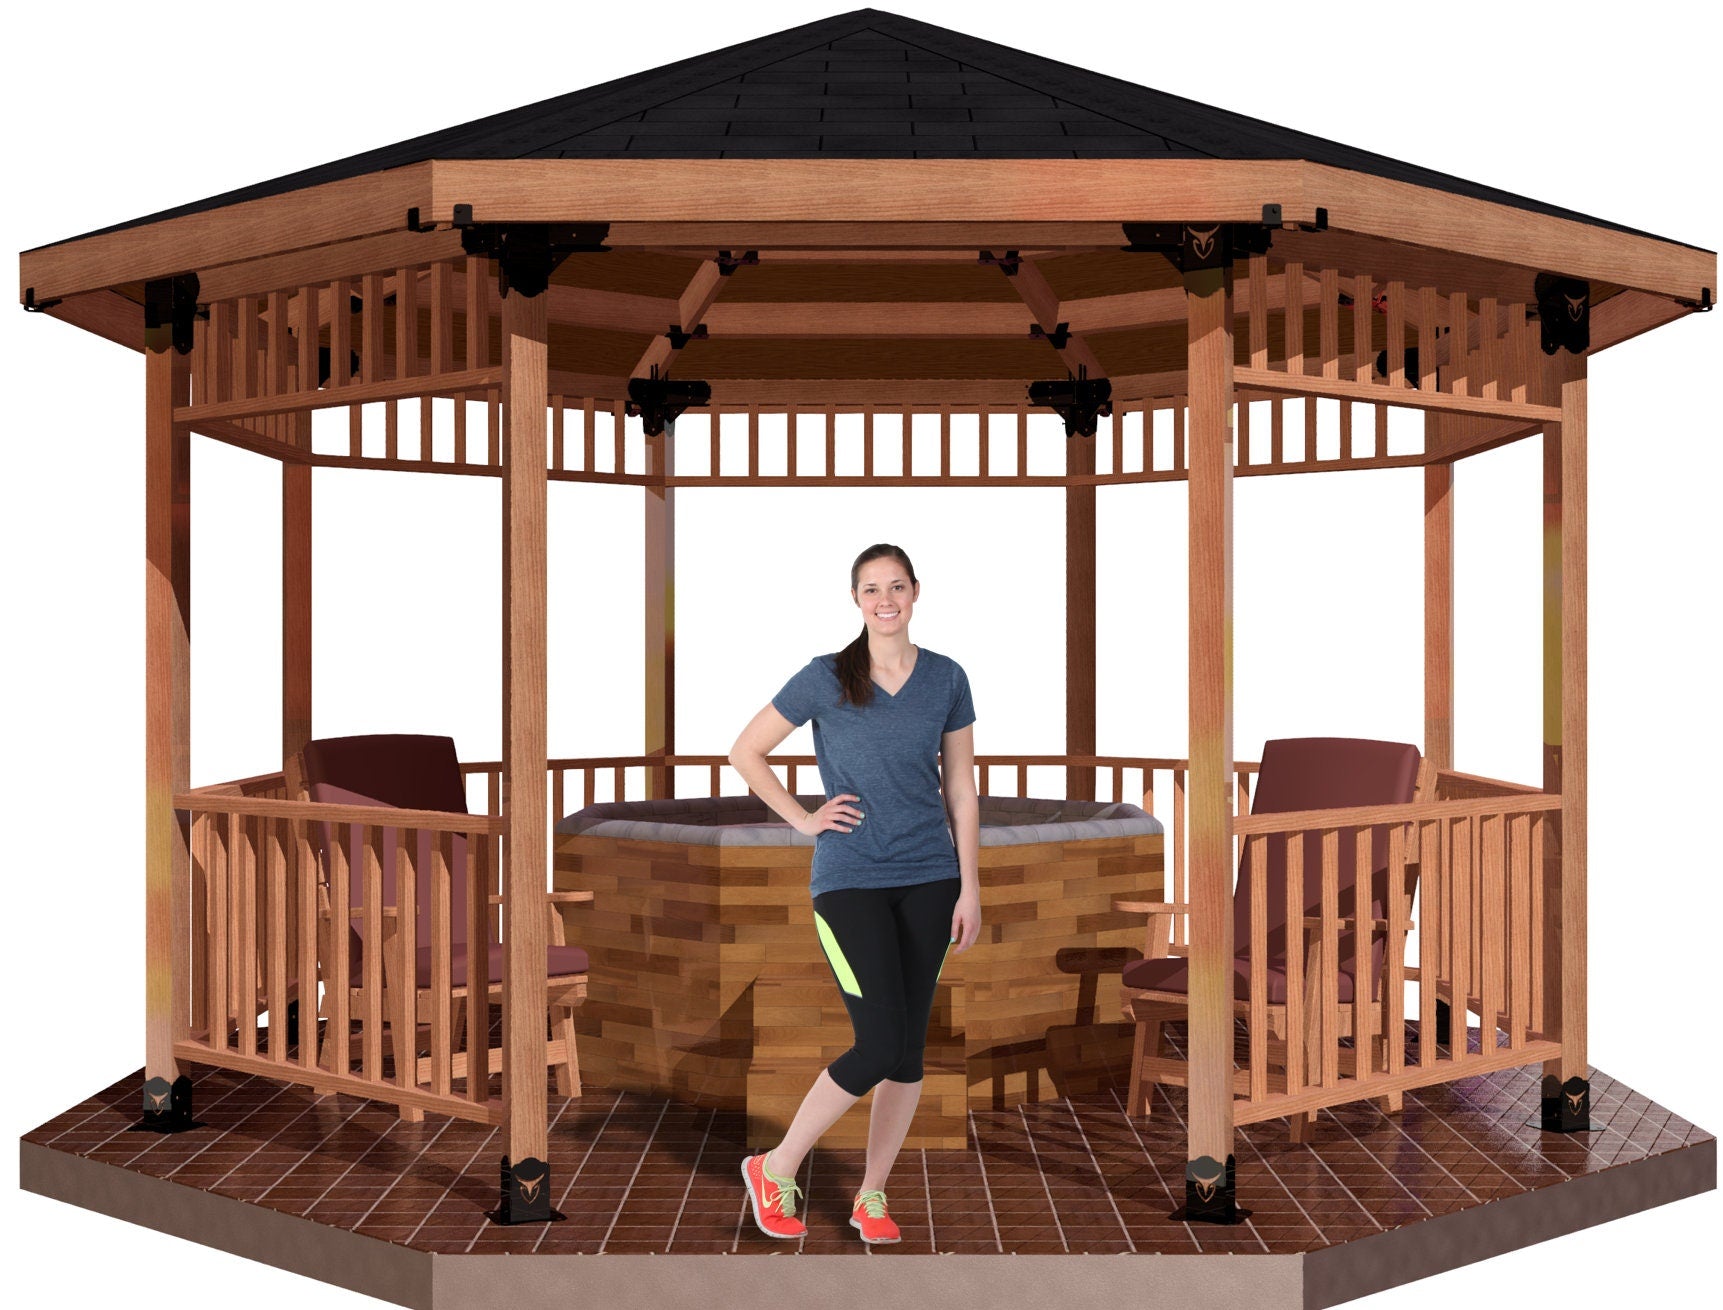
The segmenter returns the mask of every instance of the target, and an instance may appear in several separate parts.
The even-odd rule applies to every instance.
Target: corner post
[[[503,941],[503,1096],[507,1109],[500,1209],[493,1217],[502,1223],[541,1222],[551,1217],[547,1130],[547,982],[546,978],[548,833],[547,778],[547,299],[542,281],[523,287],[517,274],[502,295],[503,515],[503,756],[502,797],[504,888]]]
[[[1185,227],[1181,250],[1188,323],[1189,671],[1189,1058],[1189,1134],[1185,1180],[1185,1217],[1225,1223],[1239,1222],[1234,1186],[1232,813],[1234,757],[1232,735],[1232,554],[1234,357],[1230,234]]]
[[[1587,795],[1587,636],[1587,368],[1584,354],[1562,355],[1555,373],[1560,392],[1561,421],[1544,429],[1544,786],[1563,795],[1556,843],[1546,843],[1545,894],[1545,1022],[1552,1018],[1562,1054],[1544,1064],[1540,1121],[1545,1130],[1569,1132],[1589,1129],[1589,1070],[1587,1052]]]
[[[647,481],[645,491],[644,538],[644,665],[645,669],[644,752],[648,757],[674,755],[674,663],[675,489],[661,480],[674,474],[675,422],[669,420],[660,436],[646,435]],[[674,771],[666,764],[645,771],[649,799],[669,799],[674,793]]]
[[[1065,487],[1066,531],[1066,750],[1068,755],[1093,755],[1096,751],[1096,486],[1091,483]],[[1073,436],[1066,441],[1068,474],[1093,474],[1095,467],[1097,434]],[[1093,767],[1068,765],[1066,797],[1092,801],[1095,797],[1096,771]]]
[[[312,577],[312,466],[305,463],[281,462],[282,491],[282,696],[281,715],[283,760],[298,754],[312,737],[313,680],[312,665],[312,630],[313,608]],[[311,446],[311,414],[291,416],[295,445],[309,452]]]
[[[189,403],[189,360],[197,287],[195,274],[146,283],[145,344],[146,509],[145,686],[145,881],[145,1077],[140,1128],[173,1133],[198,1126],[192,1119],[192,1084],[175,1056],[175,1043],[190,1034],[190,873],[188,817],[174,809],[174,794],[189,790],[190,433],[174,422],[174,409]],[[211,1026],[226,1024],[226,1015],[209,1015]],[[254,1021],[249,1009],[241,1009],[240,1022]]]

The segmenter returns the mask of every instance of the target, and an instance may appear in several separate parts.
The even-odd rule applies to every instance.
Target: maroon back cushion
[[[1253,815],[1409,802],[1413,800],[1421,755],[1414,745],[1363,739],[1316,737],[1266,741],[1251,806]],[[1235,898],[1234,948],[1238,957],[1248,955],[1250,940],[1250,902],[1255,844],[1268,840],[1267,881],[1268,960],[1283,960],[1287,950],[1285,839],[1252,835],[1244,842]],[[1373,827],[1369,902],[1371,917],[1386,918],[1388,827]],[[1356,881],[1356,829],[1341,829],[1338,854],[1339,914],[1353,915]],[[1304,913],[1314,915],[1321,911],[1322,854],[1320,834],[1311,833],[1303,841]],[[1340,945],[1341,969],[1355,969],[1349,935],[1343,934]],[[1379,963],[1383,942],[1377,938],[1372,959]]]
[[[307,743],[302,756],[310,800],[324,803],[468,813],[464,786],[452,738],[398,734],[324,739]],[[415,935],[419,946],[430,945],[431,833],[420,830],[414,847]],[[450,931],[452,944],[467,942],[467,838],[452,837]],[[363,906],[363,831],[356,825],[348,830],[349,905]],[[391,906],[397,904],[395,843],[397,829],[385,828],[381,863],[383,903]],[[359,966],[360,931],[356,924],[350,934],[350,959],[354,968]],[[331,851],[334,841],[333,824],[320,824],[323,851]]]

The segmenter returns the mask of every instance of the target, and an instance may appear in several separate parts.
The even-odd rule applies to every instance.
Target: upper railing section
[[[1145,276],[1149,288],[1102,295],[1070,269],[1049,279],[1062,252],[1050,251],[1040,265],[1014,251],[996,287],[946,252],[922,299],[824,303],[721,298],[741,258],[682,261],[692,272],[678,295],[619,264],[624,290],[553,282],[549,289],[549,478],[646,486],[1077,486],[1186,478],[1185,293],[1175,274]],[[269,276],[298,281],[265,289],[224,286],[193,324],[190,399],[175,418],[192,429],[287,462],[500,476],[502,457],[501,297],[491,259],[454,253],[438,233],[436,258],[319,279],[305,262],[284,263]],[[1235,472],[1247,474],[1406,466],[1455,457],[1560,422],[1559,388],[1522,278],[1502,281],[1497,295],[1442,290],[1437,277],[1411,280],[1257,254],[1234,263]],[[978,379],[713,377],[711,404],[687,410],[665,435],[649,436],[631,417],[630,382],[677,365],[676,377],[698,377],[704,360],[734,371],[749,354],[678,356],[693,341],[749,346],[770,370],[778,350],[821,336],[837,360],[864,328],[871,342],[975,345]],[[1069,438],[1053,414],[1028,404],[1028,380],[1059,377],[1082,361],[1092,376],[1107,376],[1114,397],[1093,438]],[[345,433],[312,415],[345,409]],[[1165,262],[1156,253],[1098,257]],[[602,283],[595,262],[578,275]]]

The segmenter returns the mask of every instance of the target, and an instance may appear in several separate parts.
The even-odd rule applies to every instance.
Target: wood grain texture
[[[1190,1088],[1188,1157],[1224,1161],[1233,1149],[1231,1080],[1233,1012],[1232,823],[1232,522],[1234,354],[1230,267],[1185,274],[1188,305],[1189,375],[1189,714],[1190,778],[1188,795],[1190,936],[1189,1035]]]

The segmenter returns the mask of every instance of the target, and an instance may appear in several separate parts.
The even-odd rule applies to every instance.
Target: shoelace
[[[870,1218],[878,1219],[886,1217],[886,1200],[884,1192],[876,1189],[859,1193],[857,1200],[857,1204],[865,1208],[866,1212]]]
[[[802,1191],[792,1179],[779,1180],[774,1176],[766,1173],[762,1162],[762,1173],[765,1178],[778,1187],[776,1202],[780,1214],[787,1218],[793,1218],[795,1214],[795,1197]]]

